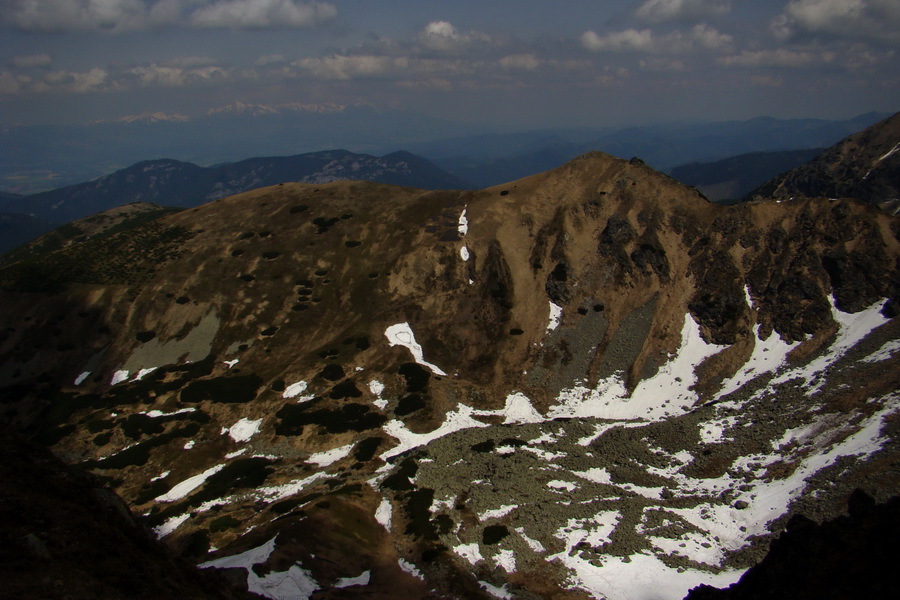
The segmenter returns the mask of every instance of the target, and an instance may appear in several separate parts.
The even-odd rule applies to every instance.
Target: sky
[[[0,0],[0,125],[87,122],[152,112],[197,116],[230,104],[303,105],[325,109],[362,104],[412,111],[455,122],[521,129],[570,126],[605,126],[681,120],[749,119],[757,116],[847,118],[870,111],[900,111],[900,0],[458,0],[454,3],[423,0]]]

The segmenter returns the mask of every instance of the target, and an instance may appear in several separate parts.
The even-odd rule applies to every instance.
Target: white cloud
[[[423,31],[419,33],[416,39],[421,46],[432,51],[443,52],[458,52],[470,47],[475,43],[491,43],[491,38],[486,34],[477,31],[461,32],[452,24],[446,21],[433,21],[426,25]]]
[[[682,20],[706,19],[728,13],[731,7],[731,0],[647,0],[636,9],[635,15],[643,20],[654,23]]]
[[[541,66],[543,61],[534,55],[535,54],[522,54],[508,55],[501,58],[498,62],[504,69],[534,70]]]
[[[30,68],[48,66],[52,61],[50,56],[46,54],[37,54],[35,55],[16,56],[10,59],[9,63],[13,66],[19,68]]]
[[[334,18],[337,14],[337,8],[330,3],[314,2],[300,2],[296,0],[222,0],[198,9],[191,14],[191,22],[198,27],[221,28],[258,28],[309,27]]]
[[[783,40],[800,35],[826,35],[877,42],[900,43],[900,3],[895,0],[792,0],[785,7],[783,12],[772,21],[772,31]]]
[[[57,89],[78,93],[84,93],[101,90],[108,87],[108,72],[104,69],[98,68],[94,68],[85,72],[55,71],[47,75],[46,79],[48,83]]]
[[[722,57],[716,60],[720,65],[731,67],[780,67],[793,68],[806,67],[814,64],[833,61],[835,57],[834,52],[821,52],[799,51],[781,48],[773,50],[745,51],[737,55]]]
[[[212,28],[286,28],[309,27],[334,18],[338,13],[333,3],[296,0],[3,0],[0,20],[21,30],[39,32],[94,31],[114,33],[124,33],[164,26]]]
[[[126,71],[125,75],[135,77],[144,86],[160,86],[169,87],[228,80],[232,78],[227,70],[217,66],[207,66],[192,68],[185,68],[152,64],[153,65],[135,67]]]
[[[592,31],[587,31],[579,38],[584,48],[595,52],[634,52],[660,54],[680,54],[699,49],[716,50],[728,47],[732,41],[732,37],[704,24],[698,24],[687,32],[677,31],[657,36],[649,29],[638,30],[632,29],[609,33],[601,36]]]
[[[363,78],[376,78],[387,74],[405,70],[409,67],[409,59],[402,57],[392,57],[372,55],[333,55],[328,57],[299,59],[290,64],[314,76],[322,79],[347,80]]]

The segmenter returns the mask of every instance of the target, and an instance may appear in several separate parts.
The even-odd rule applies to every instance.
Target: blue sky
[[[0,0],[0,124],[92,121],[150,112],[176,113],[192,117],[237,102],[275,106],[289,104],[327,109],[360,103],[409,110],[448,120],[508,128],[623,125],[682,119],[740,119],[758,116],[842,118],[873,110],[891,112],[900,109],[900,2],[894,0],[519,0],[471,1],[333,0],[319,3],[300,0]]]

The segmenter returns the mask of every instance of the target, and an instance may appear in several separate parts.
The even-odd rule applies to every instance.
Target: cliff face
[[[250,589],[273,591],[276,580],[320,598],[365,593],[386,597],[402,588],[407,597],[495,594],[624,598],[653,589],[677,599],[698,583],[729,583],[764,554],[768,539],[796,509],[820,517],[838,513],[854,486],[883,498],[896,492],[896,383],[899,222],[869,205],[849,201],[801,200],[719,207],[643,164],[595,153],[549,172],[481,191],[425,191],[370,183],[286,184],[248,192],[23,259],[0,270],[7,324],[2,337],[1,398],[9,424],[104,477],[168,544],[198,562],[245,568]]]

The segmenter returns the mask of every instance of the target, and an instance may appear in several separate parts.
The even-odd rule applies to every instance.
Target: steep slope
[[[760,564],[753,567],[737,583],[722,591],[704,586],[691,591],[686,600],[731,600],[788,597],[794,600],[843,600],[847,598],[889,598],[894,585],[886,575],[892,572],[900,558],[900,552],[895,543],[900,535],[900,498],[896,497],[883,504],[877,504],[863,492],[858,491],[850,497],[849,514],[818,524],[800,516],[793,518],[782,535],[773,543],[770,552]]]
[[[177,558],[155,540],[151,532],[140,524],[116,495],[103,487],[96,477],[62,464],[45,449],[0,433],[0,576],[4,597],[25,600],[53,598],[102,598],[110,600],[161,600],[174,597],[226,600],[251,600],[258,597],[231,587],[213,573],[198,572],[189,562]]]
[[[207,567],[246,568],[248,587],[274,597],[320,597],[642,597],[679,598],[697,584],[728,585],[764,554],[769,539],[795,511],[821,518],[839,513],[856,486],[881,500],[898,492],[898,304],[899,221],[867,205],[846,201],[762,202],[722,208],[643,164],[595,153],[548,172],[480,191],[427,191],[361,182],[287,183],[234,196],[0,269],[7,326],[1,340],[0,397],[9,425],[52,447],[57,454],[101,475],[173,547]]]
[[[263,157],[207,168],[184,162],[168,159],[145,161],[90,182],[78,184],[9,201],[5,205],[7,210],[32,214],[61,223],[80,218],[126,204],[140,202],[179,207],[190,207],[248,190],[289,181],[316,183],[353,179],[420,187],[428,189],[465,188],[466,184],[422,158],[408,153],[398,152],[381,157],[352,153],[342,149],[284,157]]]
[[[761,185],[782,173],[806,163],[820,154],[823,148],[749,153],[723,159],[718,161],[705,163],[698,162],[680,165],[667,172],[676,179],[688,185],[695,186],[709,199],[714,202],[729,201],[737,201]]]
[[[752,192],[750,196],[785,198],[798,197],[822,197],[837,198],[850,197],[877,204],[895,201],[900,197],[900,112],[850,136],[829,148],[814,160],[774,179]]]

